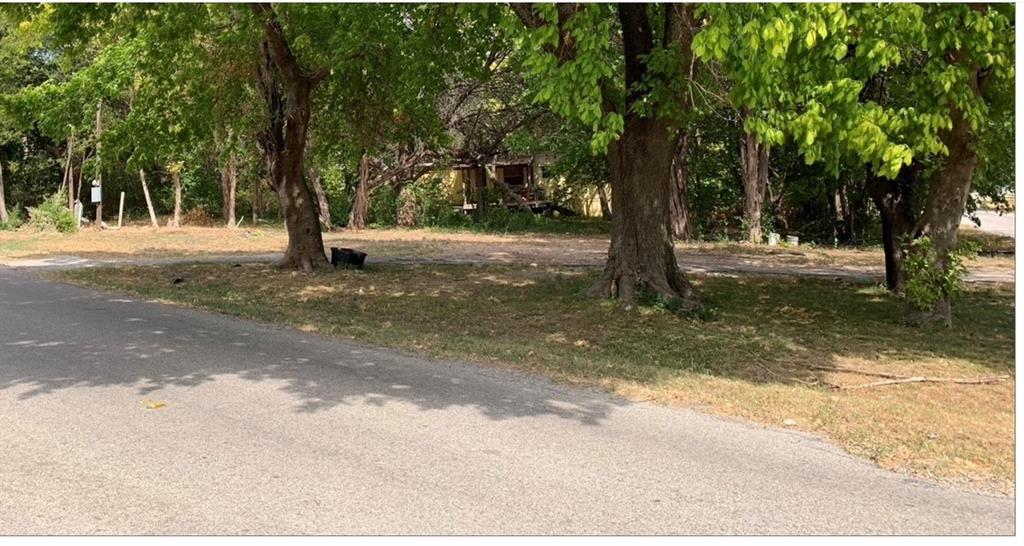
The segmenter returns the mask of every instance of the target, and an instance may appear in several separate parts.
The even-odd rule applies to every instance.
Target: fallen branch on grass
[[[988,384],[1000,382],[1010,379],[1010,375],[1004,375],[974,378],[952,378],[917,376],[910,376],[880,372],[876,372],[843,367],[809,366],[813,370],[848,373],[885,378],[885,380],[862,384],[845,386],[833,384],[828,384],[833,388],[839,390],[846,390],[898,384],[915,383],[935,383],[972,384]]]
[[[1006,375],[998,376],[986,377],[970,379],[952,378],[926,377],[921,376],[896,379],[890,379],[864,384],[844,386],[840,385],[834,385],[833,388],[840,390],[845,390],[865,388],[888,385],[911,383],[943,383],[966,384],[970,385],[995,383],[1007,380],[1010,376]]]

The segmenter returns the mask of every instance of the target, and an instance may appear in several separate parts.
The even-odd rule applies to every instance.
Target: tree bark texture
[[[869,172],[866,181],[866,188],[880,216],[882,226],[883,248],[885,257],[886,285],[889,290],[895,293],[903,293],[906,281],[903,266],[904,252],[903,245],[912,234],[914,225],[914,217],[912,203],[912,190],[914,183],[914,170],[912,166],[903,168],[896,180],[889,180]]]
[[[673,247],[670,196],[670,174],[676,145],[670,138],[669,124],[654,111],[642,118],[636,107],[647,101],[648,61],[655,48],[655,35],[652,29],[649,6],[641,4],[618,4],[616,8],[621,26],[622,46],[625,74],[625,106],[620,112],[611,81],[602,83],[602,111],[618,112],[624,120],[623,132],[618,140],[609,145],[608,157],[612,191],[612,219],[611,242],[604,272],[589,292],[595,296],[614,297],[628,305],[634,303],[640,290],[649,290],[666,299],[679,299],[687,309],[701,306],[699,296],[678,268]],[[664,4],[662,47],[676,47],[681,52],[680,65],[692,65],[691,44],[696,25],[691,4]],[[579,6],[571,4],[559,4],[557,8],[560,31],[557,44],[549,45],[546,51],[563,63],[575,58],[574,41],[569,25]],[[543,18],[532,4],[514,4],[510,7],[527,27],[537,28],[543,24]]]
[[[767,148],[758,142],[755,135],[744,132],[741,137],[740,155],[742,170],[742,180],[744,195],[744,206],[743,219],[746,239],[752,243],[759,244],[763,242],[764,236],[762,225],[762,215],[768,180],[769,156]]]
[[[236,203],[237,181],[237,163],[235,155],[231,153],[221,172],[222,206],[222,214],[227,226],[233,229],[236,225]]]
[[[959,227],[970,191],[973,174],[979,162],[976,147],[977,137],[963,111],[954,100],[948,104],[951,122],[951,128],[939,131],[939,137],[948,150],[948,154],[932,173],[930,188],[922,212],[915,229],[915,237],[929,237],[936,255],[937,265],[945,271],[949,270],[949,256],[958,246]],[[982,73],[977,63],[967,64],[963,50],[956,50],[949,53],[949,59],[964,68],[967,74],[967,82],[975,98],[985,101],[984,91],[991,72]],[[916,322],[941,322],[951,327],[952,317],[950,300],[947,294],[930,310],[921,311],[908,308],[908,318]],[[983,12],[988,9],[987,4],[973,4],[970,8]]]
[[[318,205],[319,217],[320,222],[324,229],[329,231],[333,229],[329,202],[322,184],[321,175],[319,169],[312,165],[309,169],[309,177],[312,182]]]
[[[279,265],[308,271],[328,264],[324,249],[319,220],[310,190],[304,178],[305,149],[310,115],[310,97],[313,90],[327,73],[322,70],[310,74],[299,64],[290,47],[272,6],[268,4],[255,4],[253,8],[257,15],[265,18],[264,25],[265,38],[262,43],[263,61],[258,66],[258,86],[268,111],[270,121],[259,139],[267,163],[271,184],[278,198],[288,234],[288,246]]]
[[[148,185],[146,180],[144,171],[140,168],[139,175],[141,184],[149,215],[152,227],[158,228],[159,224],[155,212],[150,194],[148,189]]]
[[[669,222],[669,175],[675,146],[670,140],[666,124],[660,121],[628,116],[622,137],[609,148],[609,166],[613,181],[612,196],[612,234],[608,260],[601,278],[592,289],[592,294],[616,297],[625,304],[635,303],[639,290],[648,290],[665,299],[681,299],[685,307],[692,308],[700,305],[700,299],[693,287],[678,269]]]
[[[693,236],[692,218],[687,191],[688,165],[688,155],[690,140],[688,134],[683,134],[679,139],[672,162],[670,199],[671,213],[671,227],[675,239],[684,241],[691,240]]]
[[[370,173],[369,156],[364,153],[360,160],[359,171],[359,178],[349,217],[348,228],[358,230],[365,229],[368,224],[368,208],[370,185]]]
[[[949,265],[948,256],[957,247],[959,227],[970,191],[972,176],[978,162],[978,156],[974,149],[976,136],[960,110],[952,105],[952,126],[950,130],[940,132],[940,137],[949,150],[949,154],[938,168],[933,171],[930,189],[915,233],[916,237],[930,237],[939,267],[947,271]],[[931,310],[924,313],[911,312],[915,321],[922,322],[940,321],[950,326],[952,318],[950,303],[948,296],[941,299]]]
[[[685,308],[695,308],[701,305],[700,297],[678,267],[674,251],[670,217],[670,174],[676,147],[670,136],[669,124],[655,116],[641,118],[631,106],[645,99],[640,85],[647,76],[646,58],[654,49],[654,39],[646,6],[638,4],[619,4],[617,8],[622,28],[626,88],[627,92],[623,134],[609,146],[608,160],[612,184],[612,226],[609,253],[602,277],[591,289],[591,294],[614,297],[628,305],[635,302],[640,290],[650,291],[667,300],[680,300]],[[689,6],[666,5],[666,41],[675,36],[688,51],[690,35],[676,31],[681,25]]]

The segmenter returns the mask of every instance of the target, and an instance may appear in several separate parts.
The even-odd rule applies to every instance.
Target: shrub
[[[963,261],[973,259],[978,251],[977,243],[962,240],[959,245],[947,255],[947,266],[943,268],[933,244],[929,237],[920,237],[909,244],[905,266],[906,280],[906,298],[909,305],[918,310],[927,311],[933,309],[935,305],[944,300],[953,300],[962,293],[964,281],[967,271]]]
[[[181,221],[181,225],[208,227],[220,224],[220,220],[214,218],[205,208],[194,208],[182,214]]]
[[[63,192],[59,192],[49,197],[36,207],[28,207],[28,225],[40,231],[56,231],[64,233],[74,232],[76,228],[74,215],[67,207],[67,195]]]
[[[645,285],[641,285],[637,293],[636,299],[637,305],[658,309],[683,318],[709,322],[716,319],[718,311],[716,306],[706,300],[703,305],[695,308],[686,308],[681,298],[666,298],[654,290]]]
[[[466,227],[471,223],[471,219],[461,212],[457,210],[449,203],[445,187],[436,179],[418,181],[410,186],[418,204],[417,224],[422,226],[454,228]]]
[[[8,219],[4,222],[0,222],[0,231],[12,231],[24,224],[24,216],[21,207],[16,205],[15,207],[8,211]]]
[[[397,225],[397,196],[390,186],[384,186],[379,188],[370,195],[368,206],[368,222],[379,227],[391,227]]]

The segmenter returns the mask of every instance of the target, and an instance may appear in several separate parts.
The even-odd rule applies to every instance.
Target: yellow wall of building
[[[464,201],[464,189],[470,178],[468,169],[440,169],[424,175],[425,179],[436,178],[446,188],[445,192],[451,205],[461,205]],[[584,217],[601,217],[601,208],[598,193],[595,188],[588,188],[578,192],[578,194],[570,198],[565,205]],[[559,193],[559,189],[565,184],[564,177],[550,178],[541,177],[540,167],[535,167],[534,176],[538,186],[544,189],[545,193],[548,197]],[[494,189],[493,178],[504,181],[503,170],[488,166],[487,188]],[[610,188],[606,193],[610,196]]]

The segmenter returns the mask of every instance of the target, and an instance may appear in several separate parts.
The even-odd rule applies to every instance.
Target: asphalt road
[[[715,418],[691,411],[626,402],[600,392],[561,386],[530,376],[454,362],[431,361],[356,344],[39,280],[34,274],[0,269],[0,533],[280,534],[339,533],[573,534],[577,533],[740,534],[936,534],[1013,533],[1013,499],[955,490],[886,472],[807,435]]]
[[[986,210],[979,210],[974,213],[982,224],[977,227],[966,215],[962,221],[962,225],[967,226],[991,233],[1015,238],[1015,213],[1012,212],[1004,214]]]

